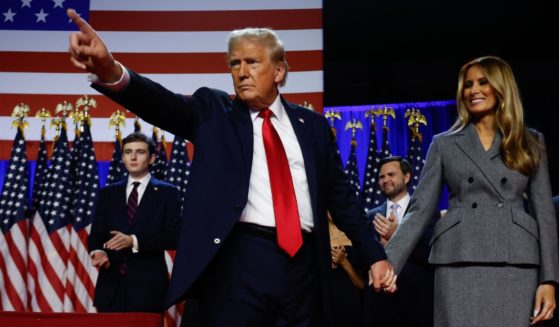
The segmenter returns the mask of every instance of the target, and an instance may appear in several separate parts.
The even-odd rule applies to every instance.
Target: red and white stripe
[[[81,313],[92,312],[96,312],[96,308],[93,305],[95,283],[97,279],[98,271],[91,263],[91,259],[87,247],[87,239],[91,226],[91,225],[77,232],[72,227],[70,233],[70,238],[69,257],[65,287],[64,312],[76,312]]]
[[[184,313],[184,302],[176,304],[171,307],[165,312],[164,321],[166,327],[176,327],[180,326],[183,313]],[[165,251],[165,260],[167,265],[169,276],[170,278],[172,270],[175,256],[175,251]]]
[[[61,228],[49,234],[44,224],[39,212],[34,215],[30,230],[30,238],[28,246],[28,270],[27,285],[30,298],[30,310],[34,312],[64,312],[64,307],[66,270],[69,254],[69,240],[70,230],[69,226]]]
[[[0,308],[4,311],[27,311],[27,289],[26,285],[27,267],[27,241],[28,219],[17,222],[5,233],[0,232]]]

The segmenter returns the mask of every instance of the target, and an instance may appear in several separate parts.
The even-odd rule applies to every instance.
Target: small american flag
[[[186,139],[176,136],[175,137],[172,146],[171,154],[166,175],[166,180],[171,183],[177,186],[179,190],[181,205],[181,211],[190,172],[190,167],[191,163],[188,157],[186,146]],[[165,320],[168,327],[179,326],[184,309],[184,303],[180,303],[168,309],[165,314]],[[171,274],[175,255],[175,251],[166,251],[166,259],[169,275]]]
[[[70,235],[69,262],[67,270],[66,287],[66,296],[64,306],[64,312],[95,312],[93,302],[95,283],[98,273],[97,269],[92,266],[87,247],[87,238],[93,220],[96,200],[99,184],[99,177],[89,123],[85,120],[83,124],[84,131],[79,134],[78,142],[74,143],[73,151],[79,159],[75,168],[75,172],[72,224]]]
[[[376,124],[374,124],[374,115],[369,116],[371,120],[370,129],[369,144],[366,163],[363,194],[363,205],[365,210],[369,210],[378,206],[379,206],[382,201],[380,197],[378,197],[376,192],[378,188],[378,168],[380,160],[377,147],[376,136]]]
[[[353,137],[351,144],[350,155],[345,166],[344,170],[357,197],[360,198],[361,194],[360,178],[359,177],[357,161],[356,152],[356,143]]]
[[[72,220],[72,196],[73,190],[71,168],[71,159],[69,151],[65,124],[63,124],[60,135],[56,141],[44,188],[42,192],[39,208],[34,217],[30,228],[29,259],[28,289],[30,296],[31,310],[37,312],[64,312],[64,307],[66,272],[69,255],[69,224]]]
[[[163,135],[160,142],[158,139],[158,128],[153,127],[152,139],[156,146],[155,159],[154,163],[150,166],[150,173],[156,178],[161,180],[165,180],[165,175],[167,171],[167,158],[165,146],[165,141]]]
[[[27,216],[28,200],[28,174],[25,141],[20,127],[13,143],[7,176],[2,191],[0,205],[0,309],[7,311],[25,311],[27,307],[26,271],[27,267],[27,239],[28,221]]]
[[[410,139],[409,146],[407,153],[407,158],[412,168],[412,178],[408,185],[408,191],[412,195],[416,188],[419,181],[419,177],[421,173],[424,164],[424,160],[422,157],[421,141],[417,137],[412,134]]]
[[[121,140],[119,134],[115,139],[111,162],[110,163],[108,174],[106,182],[108,184],[113,183],[117,181],[126,177],[127,176],[127,172],[122,161]]]
[[[169,162],[168,169],[166,176],[167,181],[177,186],[179,190],[181,203],[183,203],[189,176],[191,163],[186,150],[186,140],[180,136],[175,136],[172,146],[171,154]]]
[[[45,179],[48,170],[47,153],[46,149],[45,132],[42,128],[41,138],[39,142],[39,145],[37,157],[33,183],[32,200],[32,204],[30,212],[32,217],[35,213],[39,206],[42,190],[45,184],[44,183]]]
[[[387,125],[383,126],[382,135],[382,146],[380,154],[380,159],[391,156],[391,153],[389,139],[389,135],[388,137],[389,129]]]

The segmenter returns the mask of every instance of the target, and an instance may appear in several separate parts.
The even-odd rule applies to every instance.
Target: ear
[[[411,174],[410,173],[406,173],[408,174],[405,174],[405,184],[407,185],[409,182],[411,178]]]
[[[152,165],[154,162],[156,158],[156,155],[155,154],[151,154],[149,161],[149,165]]]
[[[279,84],[284,78],[286,71],[286,66],[284,62],[282,62],[275,65],[274,80],[275,83]]]

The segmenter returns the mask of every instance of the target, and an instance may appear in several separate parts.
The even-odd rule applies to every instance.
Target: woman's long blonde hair
[[[485,56],[473,60],[463,65],[459,73],[457,95],[458,118],[450,130],[460,130],[472,121],[472,116],[468,110],[463,96],[464,84],[467,72],[474,65],[481,69],[491,86],[495,89],[497,98],[496,113],[496,122],[498,131],[502,134],[501,149],[502,160],[507,167],[526,175],[530,175],[535,172],[538,166],[543,146],[537,138],[528,129],[524,124],[524,114],[519,92],[511,67],[503,59],[493,56]]]

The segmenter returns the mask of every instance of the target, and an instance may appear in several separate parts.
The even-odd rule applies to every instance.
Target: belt
[[[275,241],[277,238],[277,232],[275,227],[264,226],[251,223],[236,223],[235,230],[242,233],[245,233],[261,237],[270,239]],[[312,237],[313,233],[303,230],[302,231],[303,239],[306,240]]]

